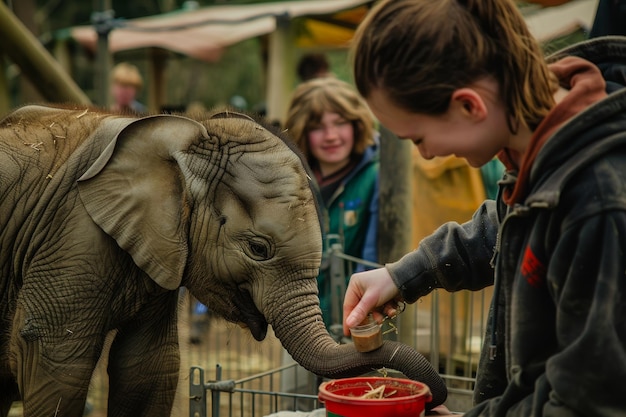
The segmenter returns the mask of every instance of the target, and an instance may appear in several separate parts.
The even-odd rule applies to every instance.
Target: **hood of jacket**
[[[626,37],[606,37],[590,40],[563,50],[549,57],[550,68],[558,77],[563,87],[570,90],[568,95],[551,111],[537,128],[522,162],[515,187],[506,200],[509,205],[520,203],[553,207],[557,204],[561,189],[569,178],[593,160],[605,154],[615,147],[623,146],[626,129],[626,63]]]

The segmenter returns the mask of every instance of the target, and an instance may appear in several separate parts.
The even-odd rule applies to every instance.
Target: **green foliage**
[[[544,51],[548,55],[566,47],[584,40],[588,39],[589,35],[588,31],[581,27],[579,27],[569,32],[564,34],[547,42],[542,45]]]
[[[185,57],[180,57],[169,62],[167,84],[170,88],[168,92],[169,104],[176,106],[185,106],[193,102],[199,102],[209,108],[229,103],[230,98],[235,95],[241,96],[248,102],[248,109],[255,109],[263,104],[265,93],[265,72],[260,51],[260,43],[258,39],[251,39],[227,48],[219,62],[213,63],[202,62]]]

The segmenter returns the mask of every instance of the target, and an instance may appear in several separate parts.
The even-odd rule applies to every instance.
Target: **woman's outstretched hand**
[[[366,317],[368,313],[372,312],[376,321],[381,322],[384,316],[394,317],[397,314],[398,302],[402,302],[399,290],[393,281],[387,269],[385,267],[358,273],[352,275],[347,288],[343,306],[343,331],[346,336],[350,335],[349,328],[359,325]]]

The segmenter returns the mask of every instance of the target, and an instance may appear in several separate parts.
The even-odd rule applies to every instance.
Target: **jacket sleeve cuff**
[[[434,268],[430,264],[425,254],[419,249],[402,257],[399,261],[386,264],[385,266],[389,272],[394,282],[399,289],[404,300],[409,303],[412,303],[436,289],[441,287]],[[417,274],[416,271],[423,271]]]

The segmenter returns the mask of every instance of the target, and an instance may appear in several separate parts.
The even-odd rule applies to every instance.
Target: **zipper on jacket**
[[[501,251],[501,239],[505,225],[511,217],[521,217],[526,215],[530,212],[530,208],[519,204],[517,204],[511,209],[507,210],[503,220],[499,227],[498,233],[496,239],[496,244],[493,256],[491,260],[492,266],[494,269],[494,284],[493,307],[493,311],[491,319],[491,325],[489,353],[489,359],[494,360],[497,355],[497,345],[496,341],[497,333],[497,320],[499,309],[499,303],[498,301],[501,289],[501,280],[499,276],[499,270],[495,268],[496,264],[496,259]]]

